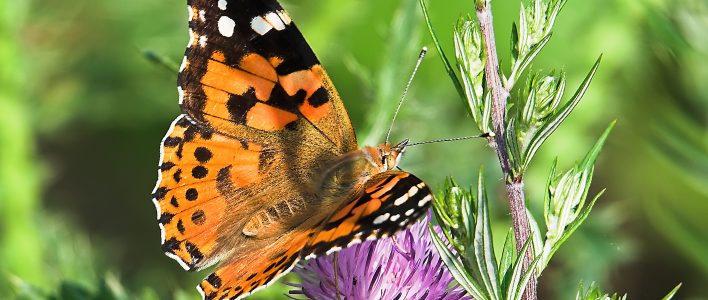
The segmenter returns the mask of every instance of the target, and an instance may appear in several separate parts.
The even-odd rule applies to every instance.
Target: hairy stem
[[[505,120],[508,92],[501,81],[499,63],[495,42],[491,6],[490,1],[477,1],[476,13],[483,38],[486,56],[485,73],[487,85],[492,97],[492,124],[495,135],[487,140],[497,154],[505,180],[507,194],[509,201],[517,249],[519,252],[530,236],[530,226],[526,212],[525,199],[523,189],[523,177],[519,174],[514,174],[507,146]],[[537,277],[533,275],[525,290],[523,300],[537,300]],[[524,272],[533,260],[533,251],[529,250],[525,254],[523,266]]]

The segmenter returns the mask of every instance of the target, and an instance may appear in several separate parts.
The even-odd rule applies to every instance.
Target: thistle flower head
[[[339,252],[335,262],[335,254],[312,259],[298,266],[295,270],[303,279],[302,284],[290,284],[297,289],[289,291],[291,295],[302,295],[310,299],[343,299],[354,300],[377,299],[385,300],[404,299],[434,299],[438,300],[469,299],[463,290],[457,286],[432,244],[427,226],[429,220],[420,220],[409,229],[400,232],[391,238],[369,241],[347,248]],[[337,271],[335,284],[335,266]]]

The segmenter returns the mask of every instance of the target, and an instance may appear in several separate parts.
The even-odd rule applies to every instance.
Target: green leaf
[[[516,254],[515,251],[515,243],[514,239],[513,228],[509,228],[505,240],[502,250],[502,254],[500,260],[498,270],[498,277],[501,281],[500,288],[503,293],[505,293],[508,289],[509,283],[511,279],[512,272],[510,272]],[[503,294],[503,298],[506,299],[507,298],[506,294]]]
[[[570,224],[566,228],[563,235],[554,244],[545,259],[545,265],[549,262],[551,258],[554,254],[560,247],[572,234],[585,220],[589,215],[596,202],[603,193],[604,195],[604,189],[597,194],[589,204],[575,220]]]
[[[662,300],[671,300],[673,297],[678,291],[682,285],[682,283],[679,283],[677,286],[664,297],[663,296]]]
[[[590,151],[586,155],[580,165],[580,169],[589,169],[595,162],[606,140],[610,133],[613,129],[616,124],[616,121],[612,121],[609,126],[608,126]]]
[[[526,251],[527,251],[531,241],[530,239],[527,239],[520,251],[517,253],[511,277],[506,295],[506,299],[514,299],[515,295],[518,293],[520,285],[519,284],[523,275],[522,272],[523,266],[523,262],[525,255]]]
[[[545,141],[559,126],[567,117],[577,105],[587,90],[587,89],[599,66],[602,56],[600,56],[573,97],[552,117],[542,125],[540,129],[535,133],[523,155],[524,162],[521,168],[525,171],[536,152]]]
[[[482,292],[482,290],[472,277],[465,269],[455,255],[449,248],[440,238],[431,225],[429,225],[429,230],[431,239],[443,262],[447,267],[453,277],[473,298],[480,300],[486,300],[490,299]]]
[[[437,50],[442,60],[446,70],[450,78],[451,78],[460,98],[464,103],[465,97],[465,93],[463,87],[452,66],[446,56],[435,32],[433,29],[429,14],[424,0],[419,0],[422,10],[427,26],[429,32]]]
[[[475,254],[480,272],[488,293],[492,299],[499,299],[499,281],[497,277],[497,263],[494,253],[492,235],[489,216],[488,202],[482,168],[480,168],[478,180],[477,195],[477,213],[474,244]]]
[[[512,23],[511,42],[511,48],[510,46],[512,57],[512,63],[515,64],[518,59],[520,54],[518,50],[519,38],[518,27],[515,21]]]
[[[466,246],[473,242],[475,231],[476,221],[474,217],[475,212],[474,210],[475,200],[470,192],[466,195],[462,195],[460,199],[460,203],[458,205],[460,208],[460,218],[464,232],[462,232],[465,245],[465,249],[473,250],[473,247]],[[471,252],[468,254],[464,252],[460,252],[466,257],[472,258]]]
[[[516,82],[521,76],[525,70],[548,42],[553,34],[548,34],[535,45],[531,48],[528,54],[524,56],[520,63],[515,64],[509,77],[507,85],[504,87],[508,90],[511,90]]]
[[[538,224],[536,220],[528,209],[526,210],[531,232],[532,244],[533,255],[538,256],[542,254],[543,248],[543,241]],[[540,274],[541,269],[538,273]]]
[[[479,129],[484,132],[488,132],[489,123],[489,119],[484,118],[487,105],[485,94],[484,77],[484,70],[485,60],[483,43],[479,27],[474,19],[468,15],[459,18],[454,30],[453,36],[455,49],[455,56],[457,60],[457,64],[464,87],[468,107]]]
[[[550,209],[552,198],[551,196],[552,184],[555,179],[556,175],[556,171],[558,159],[556,157],[553,162],[551,168],[546,184],[544,199],[544,216],[546,224],[550,223],[548,218],[547,218],[550,214]]]
[[[521,300],[523,296],[525,290],[529,281],[532,276],[535,276],[535,269],[541,258],[541,256],[536,256],[534,260],[530,263],[528,268],[524,274],[521,280],[517,289],[517,294],[514,299],[515,300]]]
[[[505,133],[507,138],[507,149],[510,154],[510,161],[512,169],[512,177],[522,174],[523,170],[520,169],[521,157],[521,151],[519,145],[519,137],[522,133],[519,129],[518,122],[518,118],[511,116],[508,119],[507,129]]]

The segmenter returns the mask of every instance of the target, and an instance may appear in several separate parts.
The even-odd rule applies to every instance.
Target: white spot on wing
[[[395,200],[394,203],[395,206],[399,206],[408,200],[408,195],[403,195]]]
[[[407,222],[407,220],[405,220],[399,223],[400,228],[401,227],[405,226]]]
[[[179,72],[181,72],[185,70],[188,64],[188,61],[186,56],[184,56],[179,69]]]
[[[390,214],[389,213],[385,213],[384,215],[377,216],[373,221],[374,224],[376,225],[380,224],[389,219]]]
[[[326,250],[326,255],[328,255],[337,251],[339,251],[343,248],[339,247],[334,247],[332,248],[327,251]]]
[[[182,266],[184,270],[189,270],[189,267],[186,262],[184,262],[181,258],[174,254],[169,252],[165,252],[165,255],[175,260]]]
[[[206,46],[207,38],[204,34],[203,36],[200,36],[199,40],[199,44],[202,48]]]
[[[281,10],[277,12],[277,13],[280,18],[285,24],[285,25],[289,25],[292,21],[289,15],[283,10]]]
[[[226,0],[219,0],[217,6],[218,4],[219,9],[224,10],[226,10],[227,2]]]
[[[190,27],[189,32],[189,38],[188,47],[189,47],[195,44],[195,34]]]
[[[235,21],[227,16],[221,16],[219,20],[218,21],[218,29],[220,33],[221,34],[226,37],[230,37],[233,35],[235,26]]]
[[[305,261],[306,260],[312,259],[317,257],[316,256],[313,252],[313,254],[310,254],[305,257]]]
[[[200,295],[201,295],[202,299],[205,299],[206,297],[205,293],[202,288],[201,285],[197,285],[196,288]]]
[[[358,244],[362,242],[361,239],[356,238],[354,239],[348,243],[347,247],[350,247],[356,244]]]
[[[199,17],[200,21],[204,22],[206,21],[205,12],[204,10],[200,10],[199,13]]]
[[[259,16],[255,17],[251,20],[251,26],[252,30],[253,30],[260,35],[264,35],[268,32],[273,28],[271,24],[269,24],[266,20]]]
[[[397,214],[392,216],[391,215],[390,220],[394,222],[398,220],[400,218],[400,214]]]
[[[270,23],[273,27],[274,28],[279,31],[285,29],[285,25],[279,16],[274,12],[270,12],[263,16],[269,24]]]
[[[432,199],[432,196],[430,195],[428,195],[422,199],[418,202],[418,206],[421,207],[422,207],[428,202]]]
[[[407,216],[409,216],[413,214],[414,213],[414,209],[410,209],[406,211],[405,214]]]
[[[193,20],[194,16],[193,12],[193,8],[192,7],[188,5],[187,7],[188,11],[188,20]]]
[[[157,200],[158,199],[153,198],[152,201],[154,205],[157,212],[157,219],[159,220],[161,213],[161,209],[159,204]]]
[[[183,104],[184,98],[184,91],[179,85],[178,88],[178,102],[181,106]]]
[[[412,196],[416,194],[419,190],[417,186],[414,186],[410,188],[408,192],[408,195],[412,197]]]
[[[160,229],[160,234],[161,244],[164,244],[165,240],[165,229],[163,224],[162,223],[158,223],[158,225]]]
[[[164,142],[170,135],[173,132],[177,122],[178,122],[186,115],[182,114],[176,118],[171,124],[167,132],[161,141],[160,148],[160,156],[159,160],[157,174],[158,172],[158,178],[154,188],[151,193],[154,194],[160,186],[162,178],[162,172],[160,167],[164,161]],[[157,199],[153,198],[153,202],[156,208],[157,214],[157,219],[159,220],[161,213],[160,205]],[[161,231],[161,244],[164,243],[165,235],[164,231],[164,227],[160,224],[159,224]]]

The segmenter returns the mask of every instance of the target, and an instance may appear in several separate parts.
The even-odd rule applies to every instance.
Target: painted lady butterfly
[[[240,299],[267,285],[286,273],[301,259],[328,254],[363,240],[388,236],[411,224],[428,209],[432,198],[429,188],[412,174],[395,170],[408,142],[359,148],[347,113],[329,77],[287,13],[276,0],[188,0],[190,39],[178,76],[179,103],[183,112],[172,124],[162,142],[157,184],[153,192],[161,232],[162,250],[187,270],[199,270],[218,263],[218,267],[197,288],[205,299]]]

